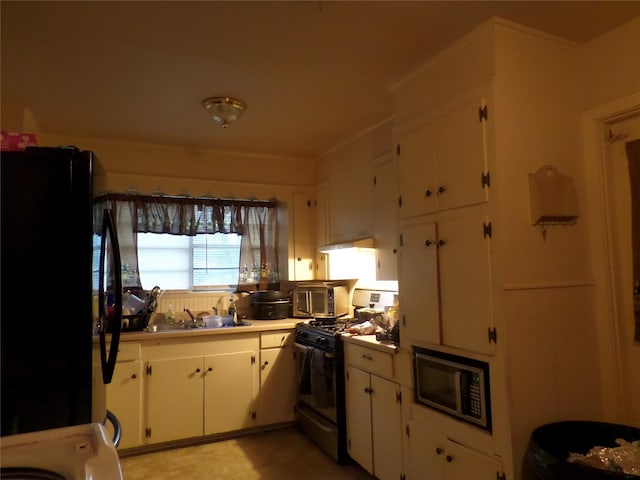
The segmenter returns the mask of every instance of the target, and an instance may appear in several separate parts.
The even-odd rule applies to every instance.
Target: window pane
[[[214,288],[226,288],[237,285],[238,281],[241,237],[236,234],[224,234],[219,233],[199,235],[193,238],[193,289]]]
[[[237,286],[238,279],[241,237],[236,234],[204,234],[193,236],[147,233],[139,233],[138,238],[139,268],[142,287],[148,290],[157,285],[164,289],[182,289],[189,290],[226,289]]]
[[[138,233],[138,258],[141,282],[144,289],[148,290],[157,285],[164,289],[190,289],[191,267],[191,259],[190,240],[188,236],[148,233]]]

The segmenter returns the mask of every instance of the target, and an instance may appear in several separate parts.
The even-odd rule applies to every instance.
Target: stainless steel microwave
[[[343,285],[335,285],[320,282],[322,283],[299,284],[294,287],[292,296],[293,316],[299,318],[308,318],[324,316],[342,316],[348,314],[349,310],[349,295],[348,288]]]
[[[414,347],[413,351],[414,369],[414,381],[415,401],[448,414],[485,429],[491,431],[491,418],[489,376],[489,366],[486,362],[418,347]]]

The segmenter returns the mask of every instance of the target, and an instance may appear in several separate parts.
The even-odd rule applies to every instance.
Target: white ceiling
[[[41,132],[167,144],[196,150],[206,149],[313,158],[391,116],[391,87],[448,44],[494,15],[577,42],[587,41],[640,15],[640,1],[446,1],[381,1],[375,2],[351,1],[228,2],[216,1],[125,1],[17,2],[1,1],[1,70],[3,106],[28,106]],[[200,105],[203,98],[217,95],[236,96],[249,104],[245,115],[226,130],[218,126]]]

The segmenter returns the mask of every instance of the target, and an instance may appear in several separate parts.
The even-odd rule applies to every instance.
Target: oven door
[[[298,343],[294,344],[296,361],[297,381],[298,386],[297,391],[297,398],[299,403],[304,405],[333,422],[337,424],[336,393],[336,358],[334,352],[328,351]],[[313,382],[329,382],[329,388],[322,392],[316,391],[313,387]],[[313,355],[322,355],[324,358],[324,369],[320,370],[321,366],[316,362],[313,361]],[[317,378],[317,376],[324,376],[324,378]]]

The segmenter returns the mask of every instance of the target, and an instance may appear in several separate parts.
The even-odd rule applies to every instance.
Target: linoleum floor
[[[342,465],[338,464],[328,455],[300,433],[294,426],[242,436],[234,439],[125,457],[120,460],[125,480],[267,480],[293,479],[314,480],[370,480],[375,479],[358,465],[351,462]]]

